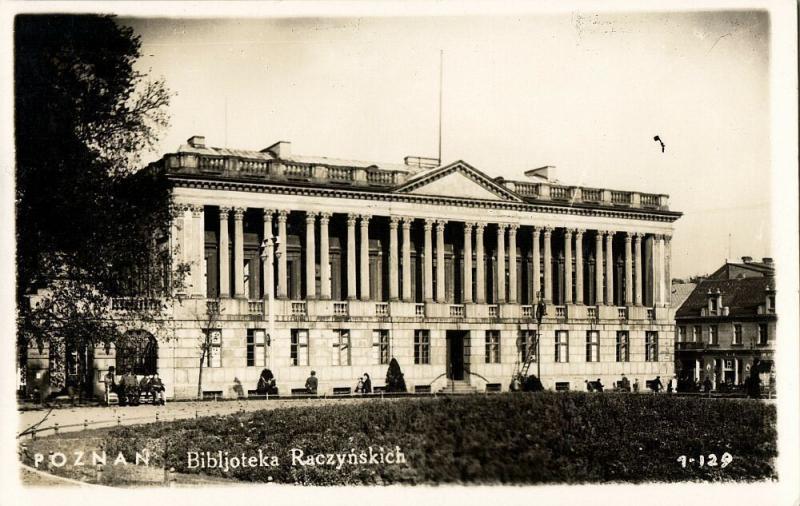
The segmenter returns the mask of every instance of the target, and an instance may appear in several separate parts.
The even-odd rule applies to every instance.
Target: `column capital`
[[[219,207],[219,216],[220,220],[227,220],[232,209],[231,207],[224,206],[220,206],[222,207]]]
[[[429,231],[431,230],[433,225],[435,222],[435,220],[428,218],[427,217],[424,221],[424,229],[425,231]]]
[[[565,229],[564,233],[567,238],[571,237],[575,230],[570,228],[565,228]]]
[[[550,237],[553,231],[553,228],[548,226],[547,227],[543,227],[543,230],[545,237]]]
[[[497,223],[496,226],[497,224],[498,233],[502,233],[506,230],[505,229],[509,227],[509,224],[507,223]]]
[[[519,223],[512,223],[508,225],[509,231],[511,233],[515,233],[519,230],[520,226]]]
[[[243,220],[244,215],[245,211],[245,208],[241,207],[237,207],[233,209],[234,213],[234,220],[239,221]]]
[[[669,243],[671,240],[672,235],[664,234],[662,236],[665,242]]]
[[[266,222],[271,222],[273,219],[274,210],[272,209],[263,209],[263,221]]]
[[[320,224],[323,225],[327,225],[332,215],[332,213],[326,212],[322,212],[320,213],[319,214],[320,220]]]
[[[204,206],[195,204],[190,204],[189,207],[194,217],[198,217],[202,215],[204,211]]]
[[[400,217],[400,219],[402,223],[402,228],[405,230],[410,230],[410,228],[414,220],[415,219],[411,217],[407,217],[403,216],[404,217]]]
[[[625,235],[625,241],[626,243],[630,243],[632,241],[634,234],[635,233],[630,232],[626,232]]]
[[[471,233],[473,228],[477,225],[473,222],[464,222],[464,228],[465,232],[467,232]]]
[[[171,203],[169,206],[169,211],[171,218],[175,219],[181,216],[185,211],[185,207],[183,204],[175,203]]]
[[[476,232],[476,233],[483,234],[484,230],[487,225],[487,223],[481,222],[475,222],[474,224]]]
[[[354,227],[358,218],[358,215],[353,213],[348,213],[347,216],[347,223],[349,227]]]
[[[395,230],[399,227],[398,226],[401,219],[399,216],[390,216],[390,228]]]
[[[532,233],[535,237],[539,237],[541,234],[541,227],[535,226],[533,226],[532,229]]]
[[[317,213],[312,211],[307,211],[306,214],[306,222],[307,224],[311,224],[315,223],[317,215]]]
[[[288,217],[289,211],[282,209],[277,211],[278,215],[278,222],[281,223],[286,223]]]
[[[436,227],[438,232],[443,232],[445,225],[448,222],[445,220],[436,220]]]
[[[364,227],[368,226],[370,220],[372,216],[368,214],[360,214],[359,217],[361,221],[361,226]]]

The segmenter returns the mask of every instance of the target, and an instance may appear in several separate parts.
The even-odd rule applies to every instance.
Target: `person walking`
[[[652,385],[652,389],[654,393],[658,393],[663,389],[663,385],[660,379],[660,376],[657,376],[653,381]]]
[[[602,393],[604,390],[604,386],[602,383],[600,378],[598,378],[595,383],[595,390]]]
[[[633,385],[633,391],[634,393],[638,393],[639,391],[639,383],[638,378],[635,378]]]
[[[317,395],[318,383],[318,378],[316,377],[316,373],[313,369],[306,381],[305,386],[308,394]]]

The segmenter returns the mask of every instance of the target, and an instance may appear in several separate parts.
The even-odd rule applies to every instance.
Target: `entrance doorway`
[[[465,376],[465,353],[467,337],[467,331],[453,330],[446,330],[447,363],[447,377],[452,380],[464,380]]]

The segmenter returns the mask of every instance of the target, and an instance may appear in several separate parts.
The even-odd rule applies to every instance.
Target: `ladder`
[[[531,365],[535,360],[536,356],[535,354],[536,346],[536,342],[539,338],[538,331],[533,334],[535,339],[533,341],[526,351],[526,355],[524,359],[521,364],[519,364],[517,372],[516,372],[513,377],[522,376],[523,379],[527,377]]]

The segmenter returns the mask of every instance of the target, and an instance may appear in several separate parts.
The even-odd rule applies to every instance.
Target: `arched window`
[[[129,372],[139,375],[151,375],[157,373],[158,346],[155,338],[149,332],[141,330],[135,330],[127,332],[116,344],[116,374],[120,375]]]

